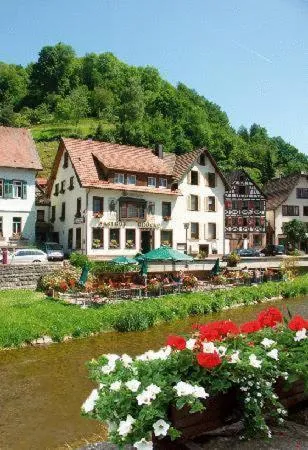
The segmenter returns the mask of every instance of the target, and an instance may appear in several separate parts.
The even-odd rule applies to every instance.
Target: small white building
[[[302,172],[274,179],[268,182],[264,187],[264,191],[267,196],[267,214],[266,212],[268,226],[267,233],[267,242],[271,244],[284,244],[285,236],[283,232],[283,225],[291,220],[296,219],[306,223],[308,233],[308,174]]]
[[[225,180],[207,149],[198,150],[179,156],[172,154],[164,154],[161,147],[154,152],[150,149],[89,140],[69,139],[62,139],[54,163],[48,189],[51,205],[51,221],[65,251],[78,250],[92,257],[110,259],[119,255],[133,256],[138,252],[146,252],[163,244],[196,255],[202,251],[206,254],[223,253],[224,229],[224,206]]]
[[[42,169],[38,154],[33,140],[29,131],[25,129],[19,128],[0,127],[0,247],[8,247],[35,242],[35,224],[36,220],[35,201],[35,182],[36,172]]]

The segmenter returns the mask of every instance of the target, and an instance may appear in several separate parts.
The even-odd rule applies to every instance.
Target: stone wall
[[[41,276],[58,268],[61,266],[60,263],[49,263],[47,264],[7,265],[0,265],[0,290],[5,289],[36,289],[38,281],[41,277]]]

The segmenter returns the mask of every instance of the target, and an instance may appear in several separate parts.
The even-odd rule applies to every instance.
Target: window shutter
[[[201,197],[200,196],[196,197],[198,198],[198,206],[197,210],[200,211],[201,209]]]
[[[208,235],[207,230],[207,224],[204,224],[204,240],[206,240]]]
[[[22,182],[22,198],[25,199],[27,198],[27,182]]]
[[[217,209],[217,201],[216,197],[212,197],[214,198],[214,210],[216,213]]]
[[[7,198],[12,198],[13,196],[13,184],[12,180],[4,180],[4,197]]]
[[[187,177],[187,183],[190,184],[191,184],[191,171],[189,171]]]
[[[208,211],[208,197],[205,197],[204,200],[204,210],[207,211]]]
[[[191,210],[191,198],[190,194],[187,198],[187,209],[190,210]]]

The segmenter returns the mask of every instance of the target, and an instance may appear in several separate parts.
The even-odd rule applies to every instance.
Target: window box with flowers
[[[171,216],[164,216],[163,219],[165,221],[170,221],[171,220]]]
[[[136,248],[135,247],[135,242],[132,240],[127,240],[125,244],[125,248],[130,249]]]
[[[117,240],[113,239],[111,239],[109,243],[109,248],[114,249],[119,248],[119,242]]]
[[[96,218],[102,218],[104,214],[104,212],[102,211],[97,211],[93,212],[93,217]]]
[[[193,327],[192,336],[169,336],[164,347],[157,351],[149,351],[133,359],[128,355],[107,354],[89,363],[91,374],[99,387],[94,389],[82,407],[83,413],[108,424],[110,441],[119,446],[132,445],[137,449],[153,449],[153,440],[157,448],[167,450],[173,439],[172,448],[180,448],[181,443],[225,424],[228,416],[237,410],[233,421],[242,418],[244,426],[243,436],[271,438],[271,431],[266,420],[270,416],[271,420],[283,423],[287,414],[287,408],[298,401],[307,399],[303,384],[308,382],[306,363],[308,357],[307,320],[298,315],[287,321],[278,309],[272,307],[259,313],[257,318],[240,326],[229,320],[216,321]],[[287,381],[292,385],[287,395],[284,390]]]

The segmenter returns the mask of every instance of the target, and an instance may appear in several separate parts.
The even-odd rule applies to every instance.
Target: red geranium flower
[[[289,329],[290,329],[293,331],[298,331],[308,327],[308,321],[305,320],[302,316],[298,315],[295,315],[290,321],[288,325]]]
[[[246,322],[240,326],[240,331],[243,333],[252,333],[260,330],[261,328],[260,322],[256,320],[254,321]]]
[[[214,368],[222,363],[222,361],[218,353],[214,352],[215,353],[198,353],[197,356],[197,360],[199,365],[208,369]]]
[[[232,335],[236,335],[239,334],[239,328],[236,324],[231,321],[222,321],[221,331],[222,335],[224,335],[226,336],[230,334]]]
[[[175,335],[170,335],[167,340],[167,345],[168,345],[179,350],[184,350],[186,347],[186,341],[183,337]]]
[[[59,286],[60,290],[65,292],[68,288],[68,286],[66,282],[65,281],[61,281],[63,282],[60,282]]]
[[[273,327],[278,323],[282,322],[283,320],[283,315],[277,308],[271,307],[266,310],[260,312],[258,316],[258,320],[260,323],[262,327]]]

